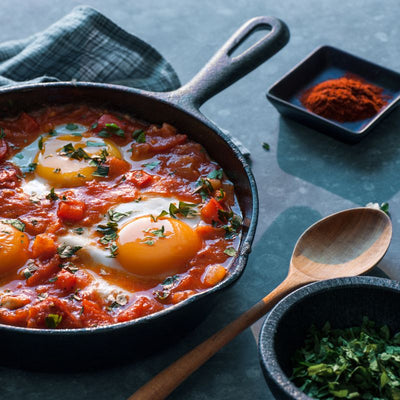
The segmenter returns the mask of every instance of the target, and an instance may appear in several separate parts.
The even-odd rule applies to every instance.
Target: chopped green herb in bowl
[[[293,373],[291,378],[296,385],[310,397],[318,399],[369,399],[373,400],[384,399],[400,400],[400,332],[392,335],[386,325],[379,327],[365,316],[361,326],[342,329],[332,329],[328,321],[320,330],[312,325],[305,339],[304,346],[297,350],[293,358]]]

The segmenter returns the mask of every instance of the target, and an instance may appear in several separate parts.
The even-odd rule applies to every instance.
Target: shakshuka
[[[229,272],[229,265],[236,253],[241,229],[241,217],[233,186],[221,168],[211,160],[202,146],[168,124],[152,125],[125,115],[85,106],[51,106],[31,113],[22,113],[16,118],[0,119],[0,323],[22,327],[51,329],[80,328],[119,323],[157,312],[180,302],[219,283]]]

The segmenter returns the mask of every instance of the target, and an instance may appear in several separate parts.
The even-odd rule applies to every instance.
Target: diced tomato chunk
[[[119,159],[115,157],[113,157],[108,161],[109,167],[108,177],[115,177],[123,174],[129,170],[130,169],[130,165],[127,161]]]
[[[114,124],[123,129],[125,125],[125,123],[114,116],[109,114],[103,114],[98,120],[96,125],[95,126],[92,130],[93,132],[97,133],[105,129],[106,129],[106,125],[110,124]]]
[[[160,310],[164,307],[159,303],[154,300],[148,298],[144,296],[142,296],[133,304],[125,310],[120,313],[117,318],[118,322],[122,322],[127,321],[147,315],[151,314]]]
[[[57,245],[52,237],[46,234],[40,234],[36,236],[32,246],[32,258],[37,258],[46,259],[52,257],[57,251]]]
[[[77,284],[77,280],[76,276],[72,273],[64,269],[57,274],[57,279],[54,284],[58,288],[66,292],[70,292],[74,290],[75,289]]]
[[[30,287],[36,286],[40,284],[46,283],[51,277],[59,271],[60,260],[58,255],[56,255],[49,261],[39,266],[38,270],[34,272],[32,276],[29,277],[26,281],[26,285]]]
[[[223,208],[219,202],[214,198],[212,198],[207,202],[209,203],[205,204],[201,210],[201,216],[203,220],[207,223],[211,224],[214,221],[219,221],[219,217],[218,212],[219,210],[223,210]]]
[[[81,323],[73,314],[72,304],[52,296],[33,306],[29,309],[27,317],[27,327],[36,328],[76,328],[81,327]]]
[[[0,161],[2,161],[6,156],[8,149],[8,147],[6,141],[4,139],[0,139]]]
[[[137,171],[132,171],[126,174],[126,179],[131,182],[134,183],[135,186],[139,188],[143,188],[148,186],[152,183],[153,179],[152,175],[149,174],[144,171],[140,170],[135,170]]]
[[[109,324],[113,322],[113,317],[105,312],[98,304],[90,300],[84,299],[82,301],[82,314],[81,318],[85,326],[93,326]]]
[[[76,222],[80,221],[84,218],[85,210],[85,203],[79,200],[71,199],[72,200],[63,201],[59,203],[57,214],[60,219],[71,222]]]
[[[0,189],[14,189],[19,186],[21,179],[22,173],[18,167],[8,162],[0,164]]]
[[[36,120],[27,114],[23,112],[20,116],[18,122],[18,124],[22,129],[25,133],[33,133],[38,131],[40,127]]]

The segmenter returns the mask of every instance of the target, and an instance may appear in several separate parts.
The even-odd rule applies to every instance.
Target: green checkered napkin
[[[111,21],[92,8],[84,6],[75,7],[72,12],[42,32],[25,39],[6,42],[0,45],[0,85],[14,85],[23,83],[63,81],[88,81],[118,84],[154,91],[168,91],[178,88],[180,84],[178,77],[169,63],[152,47],[138,38],[121,29]]]

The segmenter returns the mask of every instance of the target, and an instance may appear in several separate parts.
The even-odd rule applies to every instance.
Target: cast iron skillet
[[[244,226],[238,254],[231,267],[228,277],[221,283],[205,292],[196,295],[166,310],[128,322],[109,326],[82,329],[60,330],[31,329],[0,325],[0,339],[2,344],[1,363],[29,367],[49,366],[52,370],[56,366],[97,364],[126,356],[132,360],[144,349],[154,350],[156,346],[177,337],[194,326],[209,313],[219,294],[239,279],[247,261],[255,231],[258,212],[258,202],[256,185],[248,164],[233,142],[212,123],[200,113],[199,108],[204,102],[258,66],[281,49],[289,41],[289,30],[283,22],[273,17],[257,17],[244,24],[189,83],[173,92],[155,93],[113,85],[97,83],[43,83],[0,89],[0,116],[16,115],[21,111],[28,111],[47,105],[75,103],[83,103],[125,112],[149,122],[159,124],[166,122],[174,126],[183,133],[187,133],[191,139],[202,144],[212,158],[220,164],[234,185],[243,216]],[[254,32],[263,29],[270,30],[262,39],[237,56],[232,55],[236,48]]]

